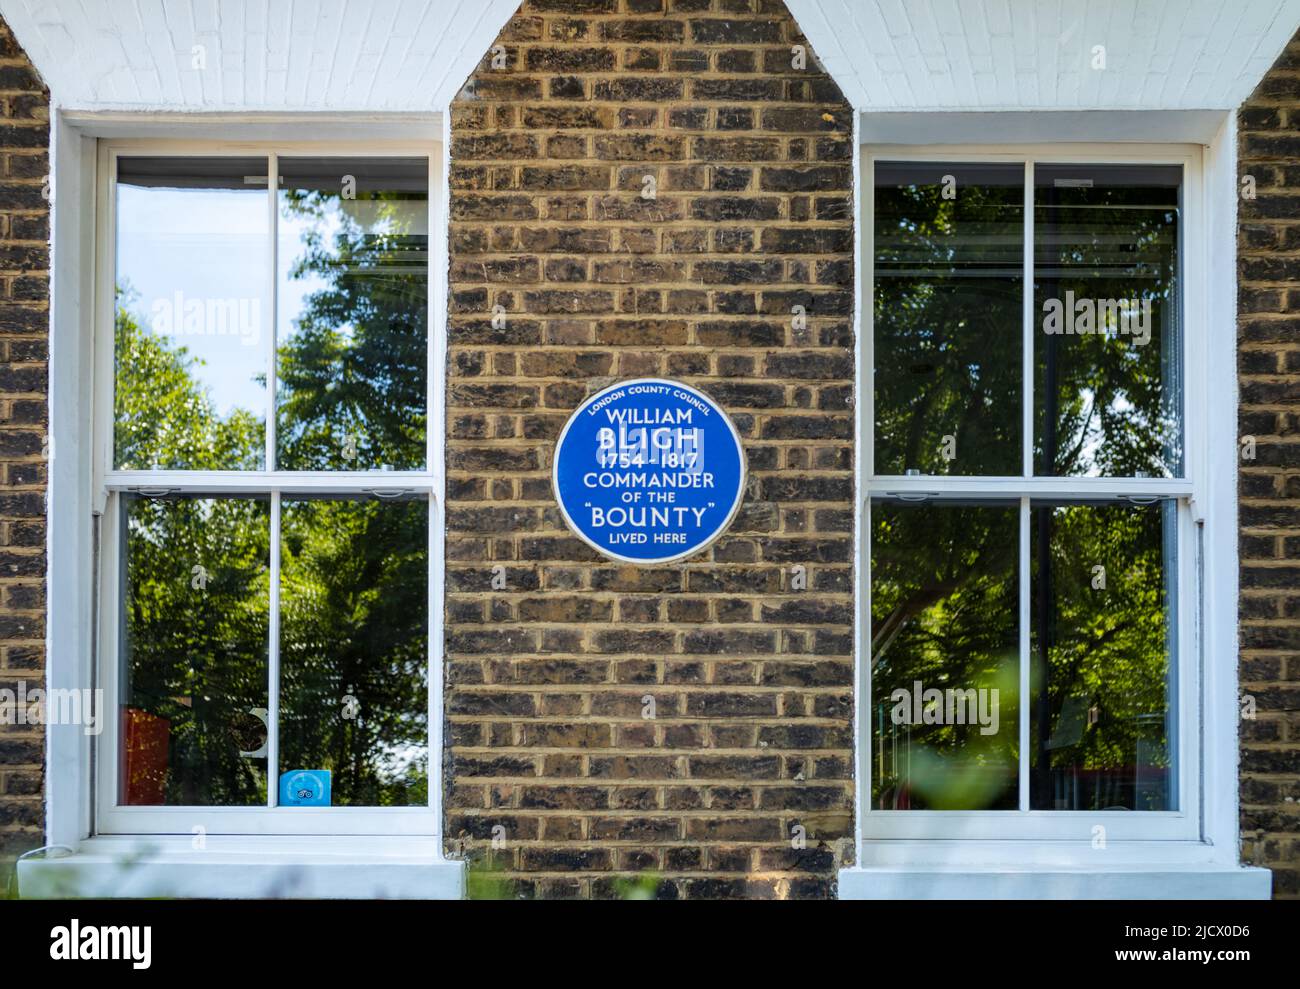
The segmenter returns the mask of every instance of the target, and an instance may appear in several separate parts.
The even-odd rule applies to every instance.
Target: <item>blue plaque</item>
[[[588,398],[571,416],[558,439],[553,468],[553,487],[566,522],[577,535],[602,554],[621,561],[640,564],[668,563],[698,553],[728,528],[742,501],[745,482],[745,458],[739,435],[725,412],[710,398],[690,386],[670,380],[639,379],[620,382]]]
[[[283,807],[290,806],[331,806],[331,771],[316,769],[314,770],[292,770],[281,774],[280,782],[279,805]]]

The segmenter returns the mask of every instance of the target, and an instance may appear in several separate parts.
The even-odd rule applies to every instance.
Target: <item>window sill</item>
[[[194,849],[190,835],[149,838],[114,836],[83,840],[73,854],[21,860],[17,865],[20,897],[39,899],[94,898],[337,899],[461,899],[464,894],[464,865],[442,857],[436,838],[207,836],[204,849]]]
[[[1003,864],[965,867],[950,865],[917,866],[884,865],[842,869],[838,875],[838,897],[843,900],[1011,900],[1098,900],[1269,899],[1271,895],[1271,874],[1268,869],[1203,863],[1184,864],[1141,864],[1110,865],[1103,868],[1083,866],[1016,866]]]

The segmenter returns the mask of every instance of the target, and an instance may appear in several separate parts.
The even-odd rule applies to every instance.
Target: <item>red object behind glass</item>
[[[168,766],[168,754],[170,734],[170,721],[142,710],[128,707],[123,710],[124,764],[123,805],[160,805],[164,803]]]

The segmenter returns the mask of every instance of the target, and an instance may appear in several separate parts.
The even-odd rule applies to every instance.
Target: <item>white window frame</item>
[[[95,746],[95,831],[102,835],[274,835],[437,836],[441,830],[441,643],[442,574],[440,550],[442,483],[442,367],[438,313],[444,282],[437,274],[443,266],[442,156],[437,142],[360,141],[350,142],[270,141],[252,142],[126,139],[99,141],[97,170],[95,288],[93,466],[100,518],[98,683],[103,689],[104,729]],[[126,471],[113,468],[113,421],[117,159],[136,156],[185,157],[266,157],[269,175],[277,174],[278,157],[424,157],[428,163],[428,279],[427,424],[425,469],[417,471]],[[119,803],[119,623],[121,619],[121,590],[116,579],[121,559],[120,500],[124,493],[163,488],[212,495],[260,494],[269,496],[271,573],[276,573],[279,554],[279,506],[282,495],[400,491],[413,494],[428,505],[428,803],[422,807],[278,807],[278,753],[273,729],[268,739],[268,789],[266,807],[128,806]],[[278,198],[268,185],[270,333],[266,333],[269,377],[266,393],[266,466],[274,465],[276,427],[274,361],[277,333]],[[268,723],[275,724],[279,708],[278,586],[272,580],[268,629]]]
[[[1063,848],[1094,849],[1098,825],[1104,826],[1104,845],[1131,843],[1130,848],[1157,842],[1189,842],[1203,839],[1201,599],[1198,497],[1202,504],[1208,476],[1207,411],[1195,384],[1204,380],[1209,327],[1206,293],[1206,211],[1201,147],[1189,145],[1007,144],[1003,145],[865,146],[861,151],[859,200],[861,293],[858,448],[859,541],[857,719],[858,862],[864,862],[866,842],[957,840],[998,844],[1045,842]],[[891,476],[874,474],[874,166],[877,161],[1021,163],[1025,166],[1025,240],[1023,256],[1022,367],[1022,475],[1017,477]],[[1033,170],[1035,163],[1180,165],[1183,170],[1179,268],[1183,321],[1183,476],[1179,478],[1138,478],[1034,477],[1032,458],[1035,312],[1033,294]],[[1019,547],[1020,759],[1018,810],[980,811],[872,810],[871,633],[871,500],[884,495],[925,493],[1015,499],[1020,505]],[[1176,647],[1174,682],[1177,810],[1164,812],[1036,811],[1029,807],[1029,684],[1030,664],[1029,499],[1078,497],[1107,496],[1177,498]]]

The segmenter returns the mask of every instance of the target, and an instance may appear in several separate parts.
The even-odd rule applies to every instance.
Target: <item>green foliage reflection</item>
[[[258,712],[268,708],[269,502],[266,498],[128,496],[120,501],[125,554],[123,659],[124,797],[128,802],[191,805],[258,805],[266,800],[265,756],[255,754],[266,740]],[[427,800],[427,500],[384,502],[368,499],[286,499],[282,513],[281,705],[281,769],[328,768],[334,773],[335,805],[423,805]],[[424,466],[426,279],[391,267],[410,245],[395,244],[382,204],[376,214],[389,235],[330,217],[322,198],[308,193],[291,207],[320,221],[292,278],[310,272],[325,284],[306,296],[298,330],[282,340],[278,355],[282,418],[281,469]],[[174,340],[146,332],[128,291],[119,292],[116,325],[115,437],[118,462],[127,469],[260,469],[262,426],[246,411],[222,417],[198,379],[196,358]],[[340,436],[355,428],[364,433],[356,460],[339,459]]]

